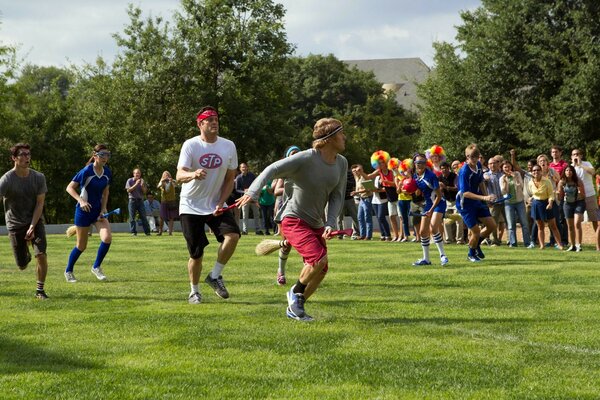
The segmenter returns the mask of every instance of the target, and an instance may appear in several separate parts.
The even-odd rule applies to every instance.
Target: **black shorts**
[[[25,236],[29,227],[25,227],[17,230],[11,230],[8,232],[15,259],[16,263],[19,268],[23,269],[28,265],[31,260],[31,255],[28,248],[29,242],[25,240]],[[36,257],[41,254],[45,254],[47,246],[45,228],[44,223],[40,221],[36,225],[34,231],[34,238],[31,242]]]
[[[223,242],[224,238],[223,234],[234,233],[241,235],[239,227],[235,220],[231,211],[227,211],[218,216],[208,215],[180,214],[180,218],[183,234],[186,241],[190,258],[197,259],[203,257],[204,248],[209,244],[205,230],[205,225],[208,225],[213,232],[218,242]]]

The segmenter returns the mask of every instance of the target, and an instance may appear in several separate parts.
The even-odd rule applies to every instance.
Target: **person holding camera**
[[[131,236],[137,236],[137,232],[135,216],[137,211],[142,222],[143,228],[146,236],[150,236],[150,227],[146,217],[146,214],[144,204],[144,196],[147,191],[147,186],[144,180],[140,169],[138,168],[133,170],[133,176],[127,180],[125,188],[128,194],[129,202],[128,200],[128,205],[130,228]]]
[[[158,233],[157,235],[162,235],[165,222],[168,222],[168,233],[171,237],[173,230],[174,220],[179,217],[178,204],[175,191],[177,183],[172,177],[169,171],[164,171],[162,174],[161,179],[157,186],[157,187],[161,192],[160,217]]]
[[[574,166],[577,176],[583,183],[586,197],[585,198],[585,207],[588,214],[588,220],[591,221],[594,231],[598,230],[599,209],[596,197],[596,192],[594,186],[594,178],[595,170],[590,162],[582,160],[584,154],[581,149],[573,149],[571,155],[572,165]]]

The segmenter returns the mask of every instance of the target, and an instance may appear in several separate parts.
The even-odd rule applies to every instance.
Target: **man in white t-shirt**
[[[205,282],[210,285],[219,297],[226,299],[229,295],[222,278],[222,270],[234,252],[240,237],[240,230],[231,211],[220,212],[233,190],[235,175],[238,163],[236,147],[232,141],[218,136],[219,130],[218,112],[212,107],[203,107],[197,115],[197,125],[200,131],[200,135],[187,140],[182,147],[177,167],[177,181],[183,183],[181,192],[179,209],[182,228],[189,252],[188,269],[191,286],[189,304],[201,304],[201,297],[198,285],[201,272],[204,249],[209,244],[205,231],[205,225],[209,226],[220,244],[213,270],[207,275]]]
[[[574,167],[579,180],[583,182],[585,193],[585,201],[588,218],[592,223],[594,231],[596,231],[598,227],[599,212],[595,189],[594,186],[594,178],[595,170],[590,162],[582,160],[583,152],[579,149],[573,149],[571,154],[572,164]]]

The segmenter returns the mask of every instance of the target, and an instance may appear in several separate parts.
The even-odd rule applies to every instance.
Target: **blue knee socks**
[[[109,250],[111,243],[106,243],[104,242],[102,240],[98,249],[97,255],[93,268],[99,268],[102,262]]]
[[[74,247],[70,254],[65,272],[73,272],[73,269],[75,264],[79,257],[82,253],[77,247]]]

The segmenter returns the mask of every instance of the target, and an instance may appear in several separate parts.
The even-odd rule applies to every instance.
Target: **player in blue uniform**
[[[478,160],[480,152],[476,144],[471,144],[465,149],[466,161],[458,174],[458,191],[456,204],[465,224],[471,232],[469,243],[468,259],[472,262],[480,262],[485,256],[480,247],[481,242],[491,234],[496,229],[496,225],[490,213],[488,206],[484,202],[492,202],[496,200],[495,195],[487,195],[486,186],[485,188],[482,165]],[[479,222],[485,226],[483,230],[480,229]]]
[[[73,273],[74,265],[81,254],[87,247],[89,229],[93,223],[99,233],[101,241],[95,262],[91,270],[94,275],[100,280],[107,280],[101,268],[101,264],[110,247],[112,236],[109,221],[101,216],[107,212],[107,205],[109,193],[109,186],[112,181],[112,173],[106,165],[111,154],[106,145],[100,144],[95,146],[93,154],[85,167],[77,173],[68,186],[66,190],[77,202],[75,213],[75,222],[77,238],[77,243],[70,254],[65,273],[66,281],[72,283],[77,282]]]
[[[425,199],[424,214],[421,221],[420,228],[421,243],[423,252],[423,258],[413,263],[414,266],[431,265],[429,258],[430,232],[432,233],[434,241],[440,254],[441,266],[447,265],[449,261],[444,251],[442,232],[442,226],[445,210],[446,212],[446,201],[443,199],[438,179],[434,172],[427,167],[427,160],[425,154],[419,154],[414,156],[415,174],[412,176]]]

